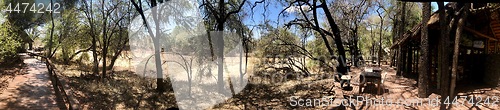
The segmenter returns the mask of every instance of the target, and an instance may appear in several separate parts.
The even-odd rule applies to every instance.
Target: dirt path
[[[26,69],[27,73],[20,75],[15,76],[10,82],[7,88],[0,92],[0,109],[57,109],[59,108],[56,97],[54,94],[53,88],[45,63],[28,55],[24,53],[18,55],[20,55],[26,65],[25,69]]]

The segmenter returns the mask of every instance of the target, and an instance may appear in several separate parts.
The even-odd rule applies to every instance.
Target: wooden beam
[[[482,33],[470,28],[466,27],[464,27],[465,30],[472,33],[477,35],[481,37],[487,38],[494,41],[498,41],[498,39],[491,37],[487,35],[483,34]]]
[[[500,34],[500,30],[497,30],[493,32],[495,33],[493,34],[498,34],[496,35]],[[496,36],[496,37],[500,37],[500,36]]]
[[[500,27],[500,24],[496,23],[492,24],[491,23],[492,27]]]

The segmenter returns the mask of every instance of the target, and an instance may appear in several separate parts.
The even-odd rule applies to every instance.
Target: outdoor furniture
[[[368,83],[375,83],[377,86],[377,90],[378,88],[377,94],[380,94],[380,92],[383,87],[383,82],[385,78],[386,74],[387,73],[381,74],[383,69],[379,68],[365,68],[365,70],[360,74],[360,78],[359,93],[361,93],[364,86]]]

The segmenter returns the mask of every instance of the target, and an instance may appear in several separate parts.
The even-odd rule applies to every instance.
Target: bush
[[[15,30],[16,29],[12,27],[8,21],[7,21],[0,25],[0,62],[9,62],[9,59],[16,57],[17,50],[18,50],[21,45],[21,44],[17,38],[18,34]]]

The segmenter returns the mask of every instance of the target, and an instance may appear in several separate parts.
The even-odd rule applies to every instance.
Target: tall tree
[[[449,96],[449,65],[449,40],[448,23],[449,23],[446,16],[446,10],[444,4],[444,2],[438,2],[439,11],[440,33],[440,41],[438,45],[439,46],[438,53],[438,57],[439,61],[438,66],[438,71],[440,76],[441,82],[440,81],[441,97],[441,105],[440,109],[447,109],[445,104],[446,98],[444,98]]]
[[[451,83],[450,88],[450,97],[455,97],[456,78],[457,74],[458,62],[459,53],[460,39],[461,38],[463,29],[465,25],[465,21],[467,20],[468,14],[469,9],[471,5],[470,3],[466,3],[462,10],[464,10],[463,11],[459,19],[457,26],[454,42],[454,47],[452,63]],[[451,107],[453,104],[450,105],[450,106]]]
[[[421,53],[419,63],[421,65],[418,65],[420,70],[419,71],[418,76],[419,74],[418,83],[418,97],[423,98],[427,96],[428,88],[428,78],[430,65],[430,61],[429,52],[430,54],[429,47],[428,26],[427,22],[429,21],[431,12],[430,2],[424,2],[422,6],[422,15],[423,21],[422,19],[421,38],[420,45]]]
[[[105,79],[107,71],[108,70],[107,66],[107,59],[111,43],[114,37],[117,37],[122,38],[118,41],[114,42],[117,44],[124,44],[121,42],[127,42],[122,37],[126,36],[122,33],[117,33],[119,32],[123,32],[124,29],[122,27],[123,23],[121,21],[125,19],[125,17],[129,16],[128,13],[130,8],[125,8],[123,7],[128,7],[125,2],[121,1],[109,2],[104,1],[106,0],[102,0],[100,5],[102,9],[99,10],[102,18],[101,28],[102,34],[102,41],[100,42],[101,46],[102,70],[102,74]],[[121,51],[117,52],[116,52],[114,56],[117,54],[121,53]],[[122,48],[120,47],[115,50],[121,50]],[[119,35],[114,35],[117,34]]]
[[[400,5],[398,7],[399,10],[398,11],[402,13],[398,16],[400,16],[397,23],[398,24],[397,29],[398,29],[397,34],[397,39],[401,40],[405,31],[404,32],[406,25],[406,16],[407,8],[406,10],[407,3],[403,1],[399,3]],[[400,44],[398,48],[398,58],[397,71],[397,75],[402,75],[403,70],[404,66],[404,50],[402,46]]]
[[[224,70],[223,64],[224,58],[224,34],[225,28],[226,30],[225,24],[232,15],[240,12],[243,6],[246,2],[246,0],[244,0],[240,2],[227,2],[224,0],[218,0],[220,1],[212,0],[203,0],[203,4],[200,6],[204,6],[207,11],[206,15],[207,14],[214,14],[208,17],[215,21],[215,25],[212,27],[214,27],[216,32],[213,34],[214,36],[209,35],[209,40],[211,36],[216,38],[213,38],[214,41],[209,41],[214,43],[209,43],[212,44],[216,43],[215,44],[215,48],[213,52],[211,53],[215,53],[216,58],[218,66],[218,70],[217,83],[219,92],[223,92],[224,88],[223,70]],[[233,7],[229,8],[225,6],[229,5]],[[208,29],[211,30],[211,28]]]
[[[50,37],[48,43],[49,41],[48,49],[48,53],[47,51],[46,56],[48,59],[52,58],[52,51],[56,51],[51,49],[53,49],[53,44],[54,28],[55,28],[54,17],[53,13],[50,13],[51,24]],[[52,74],[52,69],[48,69],[50,74],[51,72]],[[52,3],[50,4],[53,4],[53,0],[49,1]]]
[[[297,1],[292,1],[288,4],[290,5],[281,12],[283,12],[287,9],[295,5],[301,6],[305,6],[309,7],[312,11],[313,18],[311,19],[310,20],[308,16],[306,16],[305,11],[301,8],[299,8],[302,14],[303,19],[298,18],[292,21],[291,22],[290,24],[298,25],[304,28],[309,28],[314,30],[319,33],[326,46],[328,51],[330,55],[330,59],[333,59],[335,55],[333,50],[330,46],[329,42],[327,38],[327,35],[333,39],[338,53],[338,57],[336,58],[339,63],[337,67],[337,71],[342,74],[346,74],[347,72],[346,57],[345,48],[344,48],[340,32],[340,30],[331,13],[327,4],[327,0],[305,0],[307,1],[301,0],[295,0]],[[318,19],[318,9],[322,9],[326,18],[327,22],[327,26],[331,29],[331,32],[328,31],[320,27]]]
[[[159,38],[161,32],[160,32],[159,28],[154,28],[157,30],[153,31],[152,28],[153,26],[155,27],[159,27],[159,22],[158,15],[159,17],[158,11],[157,9],[153,9],[151,13],[153,18],[154,25],[152,25],[148,24],[147,18],[146,17],[144,13],[143,4],[142,0],[132,0],[132,3],[136,10],[142,18],[143,22],[146,27],[148,31],[148,33],[153,42],[156,71],[157,77],[157,89],[156,87],[157,92],[161,93],[166,91],[166,82],[164,82],[163,75],[163,70],[161,66],[161,60]],[[149,6],[150,4],[150,8],[154,8],[158,5],[156,0],[151,0]],[[155,32],[157,33],[152,33]]]
[[[378,3],[377,1],[378,7],[376,11],[378,16],[379,16],[380,20],[380,25],[379,36],[378,51],[377,58],[378,56],[377,60],[379,68],[381,65],[381,60],[383,56],[382,55],[383,52],[381,51],[383,50],[382,47],[382,36],[384,36],[383,32],[385,31],[384,28],[384,24],[385,20],[384,20],[387,14],[387,11],[382,1],[378,1]]]
[[[364,19],[368,12],[367,10],[372,6],[372,1],[368,0],[354,0],[356,1],[348,0],[335,0],[330,8],[330,9],[333,15],[335,15],[335,20],[339,21],[338,24],[341,31],[341,35],[345,37],[342,37],[348,40],[346,44],[349,50],[350,55],[353,63],[353,66],[359,67],[360,66],[361,52],[359,47],[358,42],[360,38],[358,33],[360,29],[361,23]]]
[[[99,67],[99,63],[97,51],[97,45],[98,37],[96,24],[96,16],[93,10],[94,10],[93,5],[93,0],[89,0],[91,1],[81,1],[84,6],[83,5],[85,15],[88,25],[90,28],[90,29],[87,33],[92,37],[92,41],[91,49],[92,47],[93,65],[93,74],[98,74],[99,70],[98,65]]]

